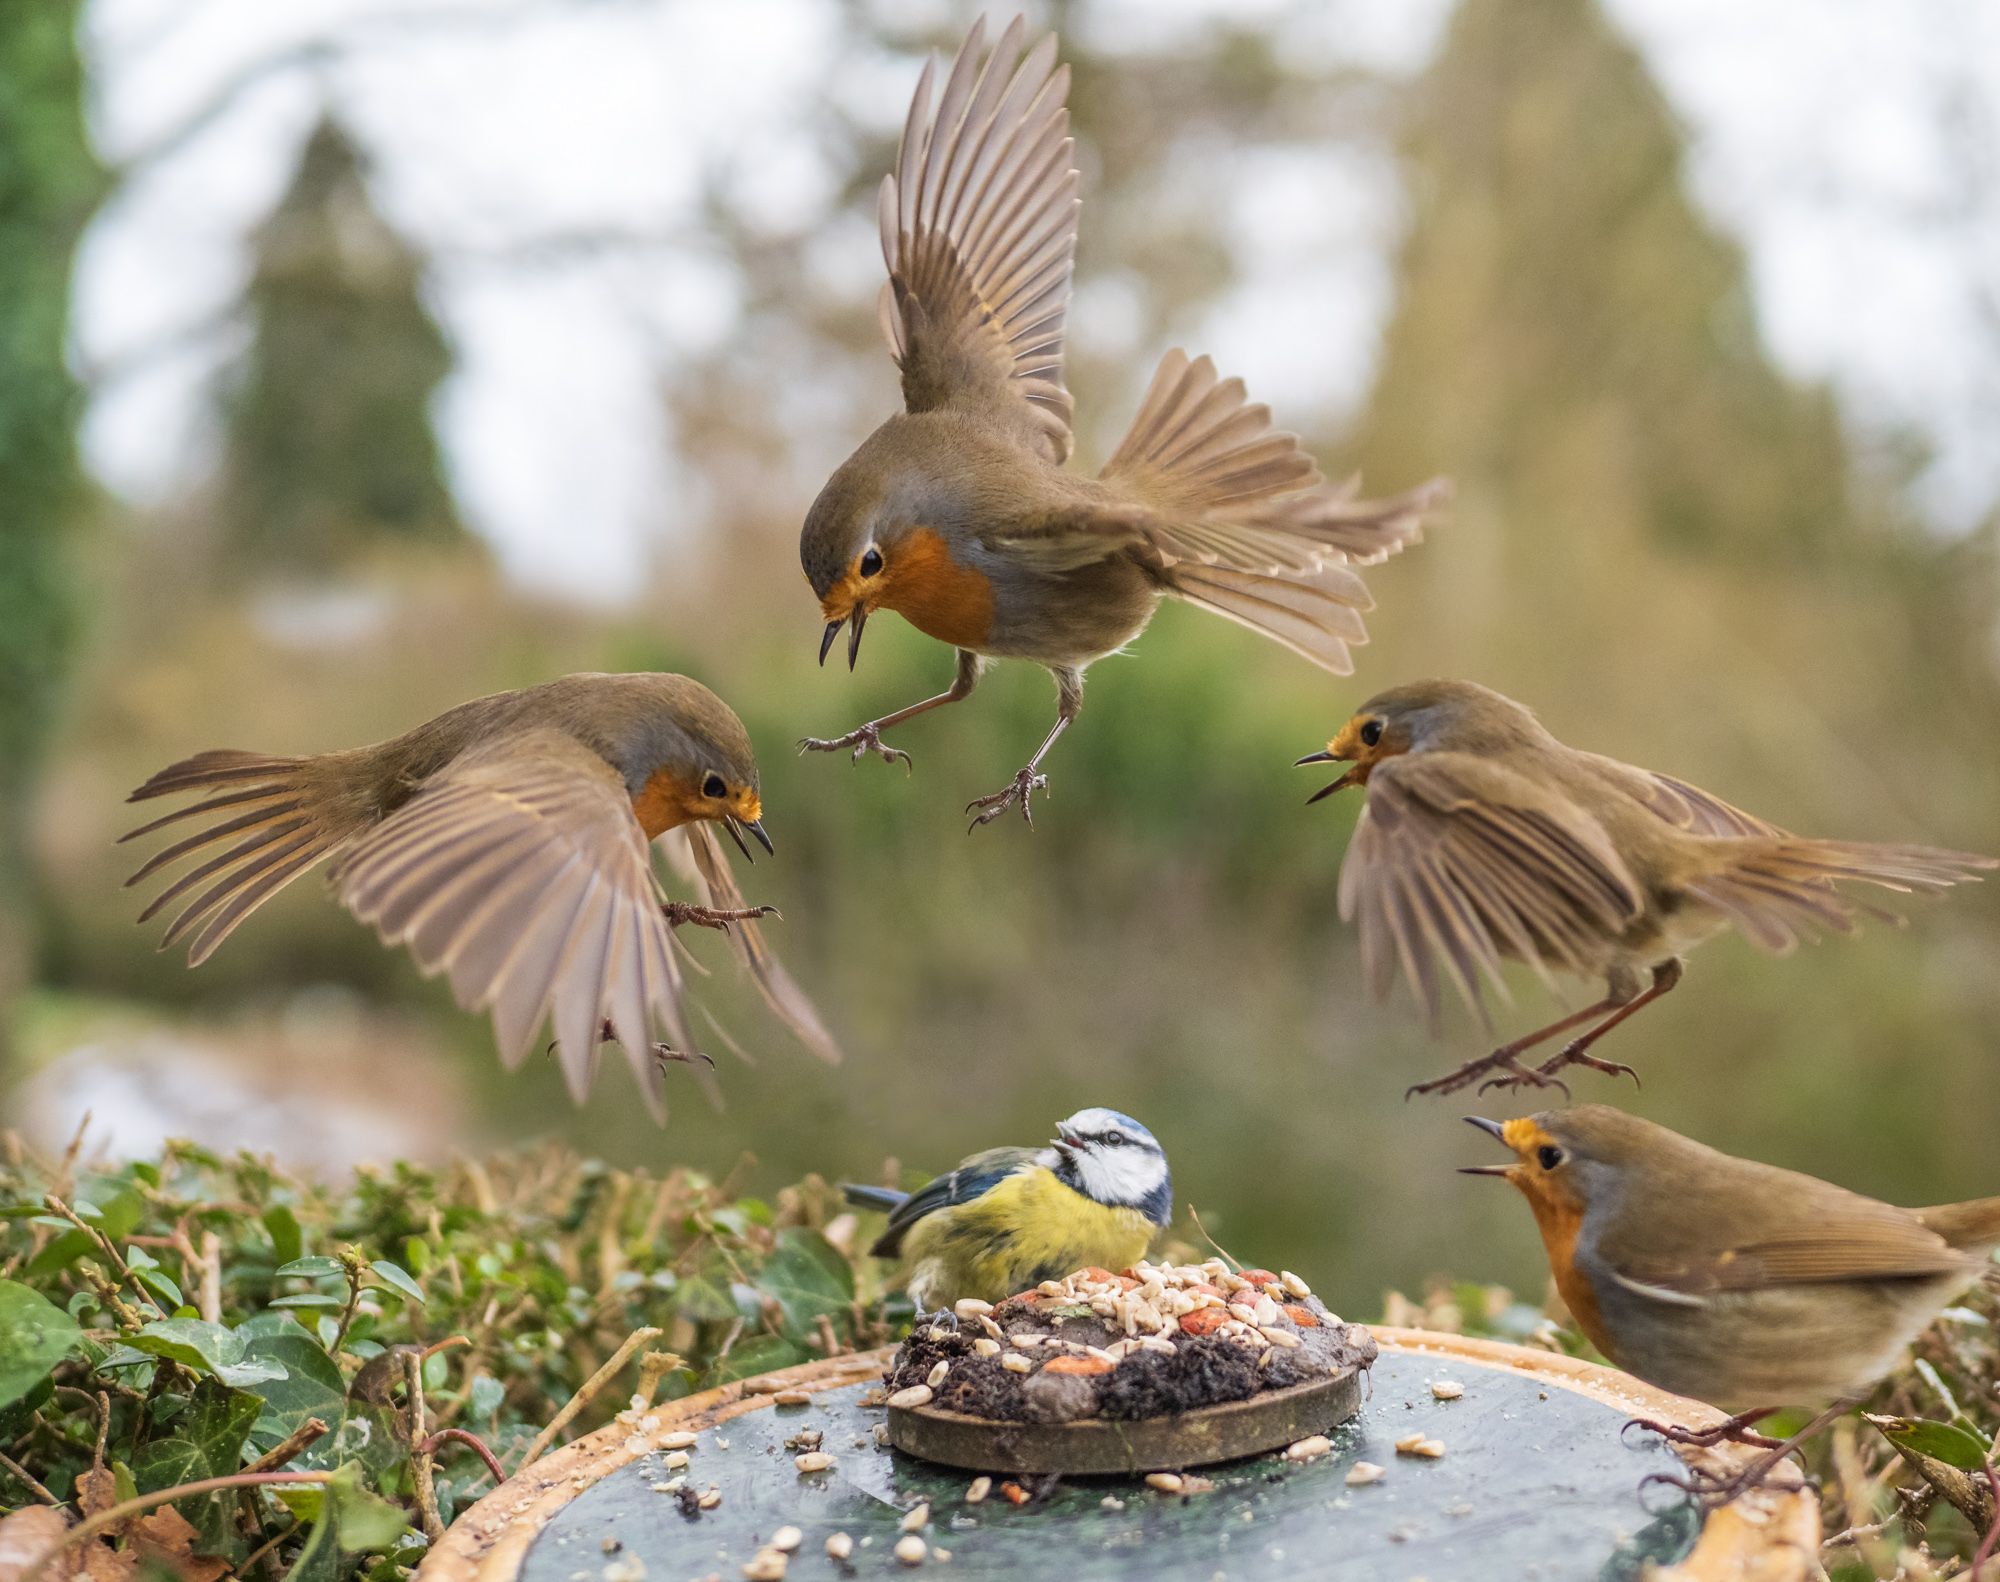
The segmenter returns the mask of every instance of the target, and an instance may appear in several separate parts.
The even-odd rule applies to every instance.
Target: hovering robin
[[[959,653],[949,689],[834,739],[806,738],[801,749],[909,758],[880,739],[884,730],[969,695],[989,657],[1022,658],[1045,665],[1057,681],[1058,718],[1047,738],[1006,789],[967,805],[980,825],[1017,806],[1026,819],[1044,758],[1080,710],[1085,668],[1137,638],[1164,597],[1177,597],[1253,628],[1339,675],[1348,673],[1371,597],[1350,564],[1378,562],[1415,541],[1440,483],[1383,502],[1354,499],[1351,487],[1329,487],[1294,435],[1273,428],[1267,407],[1247,403],[1242,383],[1175,349],[1164,357],[1127,436],[1096,479],[1068,472],[1072,402],[1061,371],[1079,202],[1065,99],[1069,79],[1050,34],[1025,51],[1018,17],[987,52],[983,19],[970,30],[934,106],[932,60],[923,68],[893,172],[882,184],[878,214],[889,277],[880,302],[883,327],[899,368],[906,411],[886,420],[831,477],[806,516],[800,559],[824,615],[821,664],[845,623],[851,669],[870,613],[888,608]]]
[[[912,1194],[851,1184],[842,1188],[850,1204],[889,1213],[888,1227],[870,1250],[877,1258],[903,1257],[911,1270],[907,1289],[920,1310],[948,1308],[964,1296],[997,1302],[1012,1294],[1092,1265],[1122,1270],[1140,1259],[1171,1219],[1173,1198],[1168,1162],[1154,1135],[1131,1117],[1106,1108],[1088,1108],[1057,1124],[1057,1137],[1045,1148],[1000,1147],[975,1154]]]
[[[767,849],[753,748],[738,716],[709,689],[681,675],[590,673],[477,699],[377,745],[292,759],[230,750],[204,752],[160,771],[131,795],[132,802],[188,792],[214,793],[130,832],[126,841],[190,818],[200,826],[152,857],[126,883],[137,884],[184,857],[228,842],[225,850],[185,871],[142,912],[140,922],[180,903],[160,948],[187,940],[190,966],[201,964],[259,905],[326,859],[336,897],[391,945],[407,945],[426,975],[448,973],[457,1001],[469,1011],[492,1007],[502,1060],[518,1066],[547,1017],[571,1094],[581,1103],[596,1073],[600,1040],[622,1043],[654,1115],[664,1117],[662,1083],[650,1049],[655,1019],[667,1029],[674,1059],[697,1055],[671,930],[689,923],[726,930],[770,1005],[814,1052],[833,1060],[839,1052],[808,1000],[768,950],[755,921],[774,909],[746,906],[711,828],[723,828],[749,858],[746,833]],[[648,842],[680,829],[710,905],[664,900],[650,865]]]
[[[1769,1452],[1726,1482],[1696,1478],[1695,1491],[1714,1499],[1732,1498],[1762,1479],[1795,1446],[1860,1400],[1940,1311],[1988,1272],[2000,1240],[2000,1197],[1923,1209],[1898,1208],[1806,1175],[1733,1157],[1609,1106],[1587,1105],[1507,1121],[1467,1117],[1513,1150],[1515,1163],[1467,1167],[1463,1173],[1506,1178],[1528,1198],[1560,1293],[1584,1335],[1616,1366],[1663,1389],[1710,1403],[1735,1416],[1702,1431],[1649,1422],[1643,1425],[1681,1443],[1748,1442]],[[1780,1442],[1754,1433],[1751,1426],[1782,1407],[1834,1402],[1792,1439]]]
[[[1453,1092],[1486,1075],[1498,1086],[1545,1086],[1570,1065],[1630,1076],[1632,1070],[1586,1053],[1603,1034],[1679,983],[1686,950],[1732,925],[1765,951],[1780,955],[1825,930],[1852,934],[1859,914],[1898,923],[1896,915],[1855,902],[1835,885],[1860,880],[1895,891],[1940,890],[1999,865],[1995,859],[1916,845],[1861,843],[1800,838],[1682,781],[1563,745],[1523,706],[1477,683],[1435,679],[1393,688],[1362,705],[1328,746],[1297,763],[1350,762],[1355,766],[1308,800],[1313,802],[1354,784],[1369,789],[1338,883],[1341,916],[1360,919],[1363,965],[1376,995],[1385,994],[1397,961],[1436,1027],[1445,979],[1483,1019],[1481,975],[1505,998],[1500,962],[1523,961],[1549,982],[1549,968],[1605,978],[1604,997],[1410,1092]],[[1538,1068],[1521,1064],[1523,1051],[1579,1025],[1585,1029]]]

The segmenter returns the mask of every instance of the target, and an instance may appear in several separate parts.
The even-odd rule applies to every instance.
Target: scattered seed
[[[1022,1505],[1028,1502],[1032,1495],[1018,1482],[1008,1481],[1001,1484],[1000,1491],[1003,1497],[1016,1506]]]
[[[981,1476],[974,1479],[965,1492],[964,1501],[969,1504],[978,1504],[984,1501],[992,1487],[992,1479],[988,1476]]]
[[[1332,1448],[1330,1439],[1324,1435],[1312,1435],[1290,1444],[1285,1452],[1286,1459],[1296,1462],[1305,1462],[1329,1453]]]
[[[1017,1374],[1026,1374],[1033,1371],[1034,1365],[1029,1358],[1017,1352],[1009,1352],[1001,1355],[1000,1362],[1004,1370]]]
[[[1443,1457],[1446,1447],[1442,1441],[1432,1438],[1423,1440],[1412,1453],[1423,1458],[1436,1459]]]
[[[929,1553],[929,1547],[923,1538],[911,1533],[899,1539],[892,1550],[894,1557],[905,1566],[914,1567],[922,1564]]]
[[[954,1313],[960,1320],[970,1320],[992,1312],[993,1304],[977,1298],[967,1297],[958,1300],[954,1305]]]
[[[812,1429],[799,1431],[785,1439],[785,1449],[794,1453],[820,1449],[823,1443],[824,1435],[823,1430]]]
[[[741,1567],[742,1575],[749,1582],[782,1582],[788,1568],[788,1555],[774,1546],[767,1546],[756,1551],[752,1558]]]
[[[1163,1493],[1178,1494],[1184,1490],[1184,1478],[1179,1474],[1168,1472],[1155,1472],[1147,1474],[1144,1481],[1150,1487]]]
[[[920,1532],[930,1519],[930,1507],[928,1502],[921,1502],[904,1514],[899,1524],[900,1530],[907,1533]]]
[[[990,1358],[998,1355],[1002,1349],[1000,1342],[989,1337],[982,1336],[972,1341],[975,1354],[982,1357]]]
[[[1288,1293],[1295,1297],[1302,1299],[1310,1295],[1310,1287],[1298,1276],[1289,1270],[1280,1272],[1280,1282]]]
[[[936,1546],[931,1551],[932,1557],[940,1562],[948,1562],[952,1557],[952,1550],[941,1546]]]
[[[643,1582],[646,1567],[637,1555],[621,1556],[621,1558],[603,1567],[602,1574],[605,1582]]]
[[[699,1436],[695,1431],[679,1430],[667,1434],[661,1437],[658,1442],[659,1447],[666,1450],[681,1450],[695,1447]]]
[[[1437,1400],[1453,1400],[1461,1398],[1464,1393],[1464,1386],[1457,1381],[1442,1380],[1432,1383],[1431,1392]]]
[[[1259,1332],[1264,1339],[1274,1346],[1286,1349],[1293,1349],[1302,1345],[1299,1336],[1293,1332],[1271,1325],[1261,1326]]]
[[[789,1554],[798,1550],[803,1542],[803,1534],[801,1529],[792,1525],[785,1525],[777,1529],[771,1536],[769,1547]]]
[[[850,1535],[843,1531],[830,1534],[825,1542],[826,1553],[832,1558],[838,1561],[843,1561],[849,1558],[853,1552],[854,1542]]]
[[[890,1442],[887,1424],[875,1424],[873,1431],[873,1441],[877,1447],[886,1447]]]
[[[1394,1449],[1401,1454],[1410,1454],[1415,1453],[1418,1447],[1424,1443],[1427,1436],[1423,1432],[1419,1431],[1405,1435],[1394,1442]]]
[[[912,1409],[929,1404],[933,1397],[933,1388],[927,1384],[912,1386],[898,1390],[886,1398],[886,1405],[892,1408],[905,1409]]]
[[[948,1359],[940,1359],[930,1370],[925,1381],[927,1386],[934,1390],[944,1382],[950,1371],[950,1363]]]
[[[835,1464],[835,1457],[820,1450],[799,1454],[794,1458],[795,1466],[800,1473],[805,1474],[819,1473],[827,1470]]]
[[[616,1552],[623,1547],[621,1541],[614,1537],[606,1537],[601,1540],[600,1545],[601,1552],[609,1554]]]
[[[1385,1468],[1378,1464],[1366,1461],[1357,1461],[1348,1471],[1344,1479],[1348,1486],[1357,1487],[1380,1482],[1385,1475]]]
[[[783,1407],[798,1407],[810,1405],[813,1397],[810,1392],[794,1389],[777,1391],[773,1396],[774,1404]]]
[[[719,1489],[711,1487],[699,1496],[697,1502],[698,1508],[702,1510],[712,1510],[718,1507],[723,1500]]]
[[[691,1459],[687,1451],[675,1451],[667,1453],[663,1458],[664,1466],[670,1470],[681,1470],[687,1468],[690,1464]]]

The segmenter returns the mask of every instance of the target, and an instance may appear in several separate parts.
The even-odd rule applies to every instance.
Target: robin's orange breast
[[[914,626],[935,639],[961,647],[980,648],[992,633],[995,598],[990,580],[981,572],[956,561],[943,537],[929,528],[916,528],[901,543],[882,573],[880,589],[874,602],[899,613]]]
[[[1582,1220],[1581,1207],[1568,1202],[1548,1202],[1531,1199],[1559,1294],[1579,1326],[1597,1349],[1615,1363],[1619,1361],[1618,1350],[1607,1330],[1592,1285],[1576,1262],[1575,1251]]]
[[[693,817],[692,808],[700,793],[695,777],[660,768],[650,775],[632,801],[633,811],[649,841]]]

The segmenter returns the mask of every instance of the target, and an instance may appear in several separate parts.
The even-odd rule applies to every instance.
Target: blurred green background
[[[324,4],[253,50],[203,10],[45,0],[0,19],[0,1110],[57,1143],[89,1108],[114,1147],[185,1129],[329,1169],[355,1157],[442,1156],[555,1133],[619,1161],[746,1169],[745,1186],[943,1166],[1092,1103],[1129,1109],[1163,1137],[1181,1198],[1237,1257],[1297,1271],[1351,1313],[1442,1270],[1541,1293],[1540,1254],[1519,1203],[1450,1169],[1487,1156],[1456,1117],[1518,1100],[1404,1104],[1405,1087],[1487,1047],[1463,1016],[1429,1040],[1403,1000],[1367,1004],[1333,889],[1356,801],[1302,805],[1317,782],[1290,769],[1374,689],[1430,673],[1476,677],[1531,702],[1565,739],[1682,775],[1801,831],[2000,850],[1994,498],[1941,514],[1928,488],[1934,441],[1777,362],[1744,246],[1698,189],[1689,129],[1624,20],[1585,0],[1458,0],[1404,56],[1345,49],[1341,26],[1381,7],[1037,5],[1063,31],[1086,194],[1070,367],[1085,464],[1107,455],[1162,349],[1184,339],[1232,369],[1288,357],[1294,386],[1356,393],[1278,402],[1327,465],[1386,491],[1449,472],[1458,503],[1424,547],[1370,574],[1379,605],[1356,677],[1340,682],[1228,625],[1169,607],[1130,655],[1098,666],[1032,833],[1009,821],[966,838],[961,804],[1004,781],[1047,727],[1052,689],[1038,670],[1002,666],[971,701],[904,733],[915,774],[789,750],[936,689],[951,655],[894,620],[874,625],[858,674],[811,664],[821,624],[796,567],[796,527],[821,479],[896,399],[874,322],[873,203],[923,48],[953,44],[971,7],[594,0],[470,8]],[[744,880],[785,912],[772,940],[848,1046],[843,1067],[821,1068],[773,1027],[712,939],[689,942],[717,971],[698,991],[749,1059],[721,1053],[722,1111],[682,1083],[669,1129],[651,1128],[614,1061],[587,1110],[570,1111],[552,1062],[502,1074],[487,1030],[303,881],[193,974],[134,926],[123,793],[164,762],[208,746],[308,752],[387,736],[465,697],[592,667],[685,669],[731,700],[757,740],[776,855]],[[1718,1144],[1910,1202],[1997,1191],[2000,886],[1916,906],[1913,924],[1769,962],[1735,939],[1701,951],[1683,988],[1615,1038],[1647,1086],[1583,1088]],[[602,17],[806,39],[782,112],[724,114],[671,214],[638,205],[437,241],[422,221],[468,178],[425,163],[433,121],[383,115],[401,63],[454,72],[488,110],[558,74],[589,78]],[[614,403],[655,469],[641,551],[544,577],[592,527],[589,490],[499,534],[489,520],[512,486],[504,443],[448,445],[439,426],[496,341],[477,295],[531,279],[536,332],[561,340],[565,281],[580,269],[703,325],[679,336],[636,314],[630,340],[648,375]],[[87,350],[120,291],[87,272],[143,200],[169,213],[145,268],[174,271],[172,163],[198,144],[196,182],[225,180],[234,139],[285,169],[199,322],[133,338],[128,362],[205,350],[190,439],[166,487],[112,487],[91,429],[135,370]],[[119,108],[146,68],[200,46],[229,60],[145,137]],[[496,34],[574,17],[583,41],[480,85]],[[507,143],[555,191],[620,131],[582,116],[530,157]],[[1992,215],[1970,239],[1909,216],[1915,242],[1991,261]],[[1964,157],[1991,174],[1990,106],[1973,105]],[[1953,347],[1992,388],[2000,333]],[[564,442],[582,477],[598,471],[589,423]],[[1555,1014],[1527,981],[1508,1030]],[[1852,311],[1868,313],[1874,284],[1856,263]],[[283,113],[235,112],[281,87]],[[480,213],[509,213],[505,178]]]

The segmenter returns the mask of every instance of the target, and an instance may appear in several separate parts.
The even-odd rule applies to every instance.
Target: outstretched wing
[[[332,875],[339,899],[390,945],[407,945],[427,975],[446,973],[459,1003],[470,1011],[492,1007],[501,1057],[511,1067],[525,1059],[544,1020],[552,1018],[560,1062],[572,1095],[581,1103],[596,1076],[600,1033],[608,1022],[656,1116],[664,1116],[663,1086],[651,1048],[657,1023],[678,1051],[698,1052],[683,1007],[683,981],[648,860],[647,843],[620,776],[601,756],[560,731],[533,728],[472,748],[429,780],[408,803],[342,853]]]
[[[1577,754],[1659,818],[1678,829],[1691,834],[1724,837],[1780,836],[1789,832],[1676,777],[1639,768],[1602,755]]]
[[[1047,34],[1023,55],[1024,22],[1017,17],[987,53],[983,18],[969,33],[933,106],[934,61],[927,62],[915,93],[892,175],[881,186],[878,214],[889,277],[880,302],[883,329],[900,369],[906,406],[913,413],[954,405],[972,406],[1025,429],[1054,462],[1069,456],[1072,401],[1062,379],[1063,332],[1070,292],[1079,203],[1066,104],[1068,69],[1055,67],[1056,39]]]
[[[974,1154],[951,1171],[937,1177],[904,1200],[891,1215],[884,1232],[871,1249],[875,1256],[892,1257],[899,1255],[903,1238],[917,1221],[938,1210],[976,1199],[1037,1157],[1035,1149],[1001,1147]]]
[[[815,1006],[774,955],[755,920],[732,923],[728,934],[736,954],[750,973],[766,1002],[808,1049],[827,1062],[838,1063],[843,1053],[820,1017]],[[709,823],[682,825],[686,844],[711,906],[722,910],[747,910],[749,904],[737,884],[720,843]]]
[[[1481,975],[1506,997],[1498,968],[1506,958],[1525,962],[1546,977],[1550,968],[1592,971],[1607,940],[1620,934],[1641,912],[1641,892],[1600,827],[1581,809],[1490,760],[1448,751],[1395,756],[1374,766],[1367,784],[1368,799],[1344,862],[1338,888],[1341,916],[1359,919],[1364,969],[1375,994],[1385,994],[1397,961],[1434,1026],[1440,1013],[1441,979],[1448,978],[1470,1007],[1482,1014]]]

